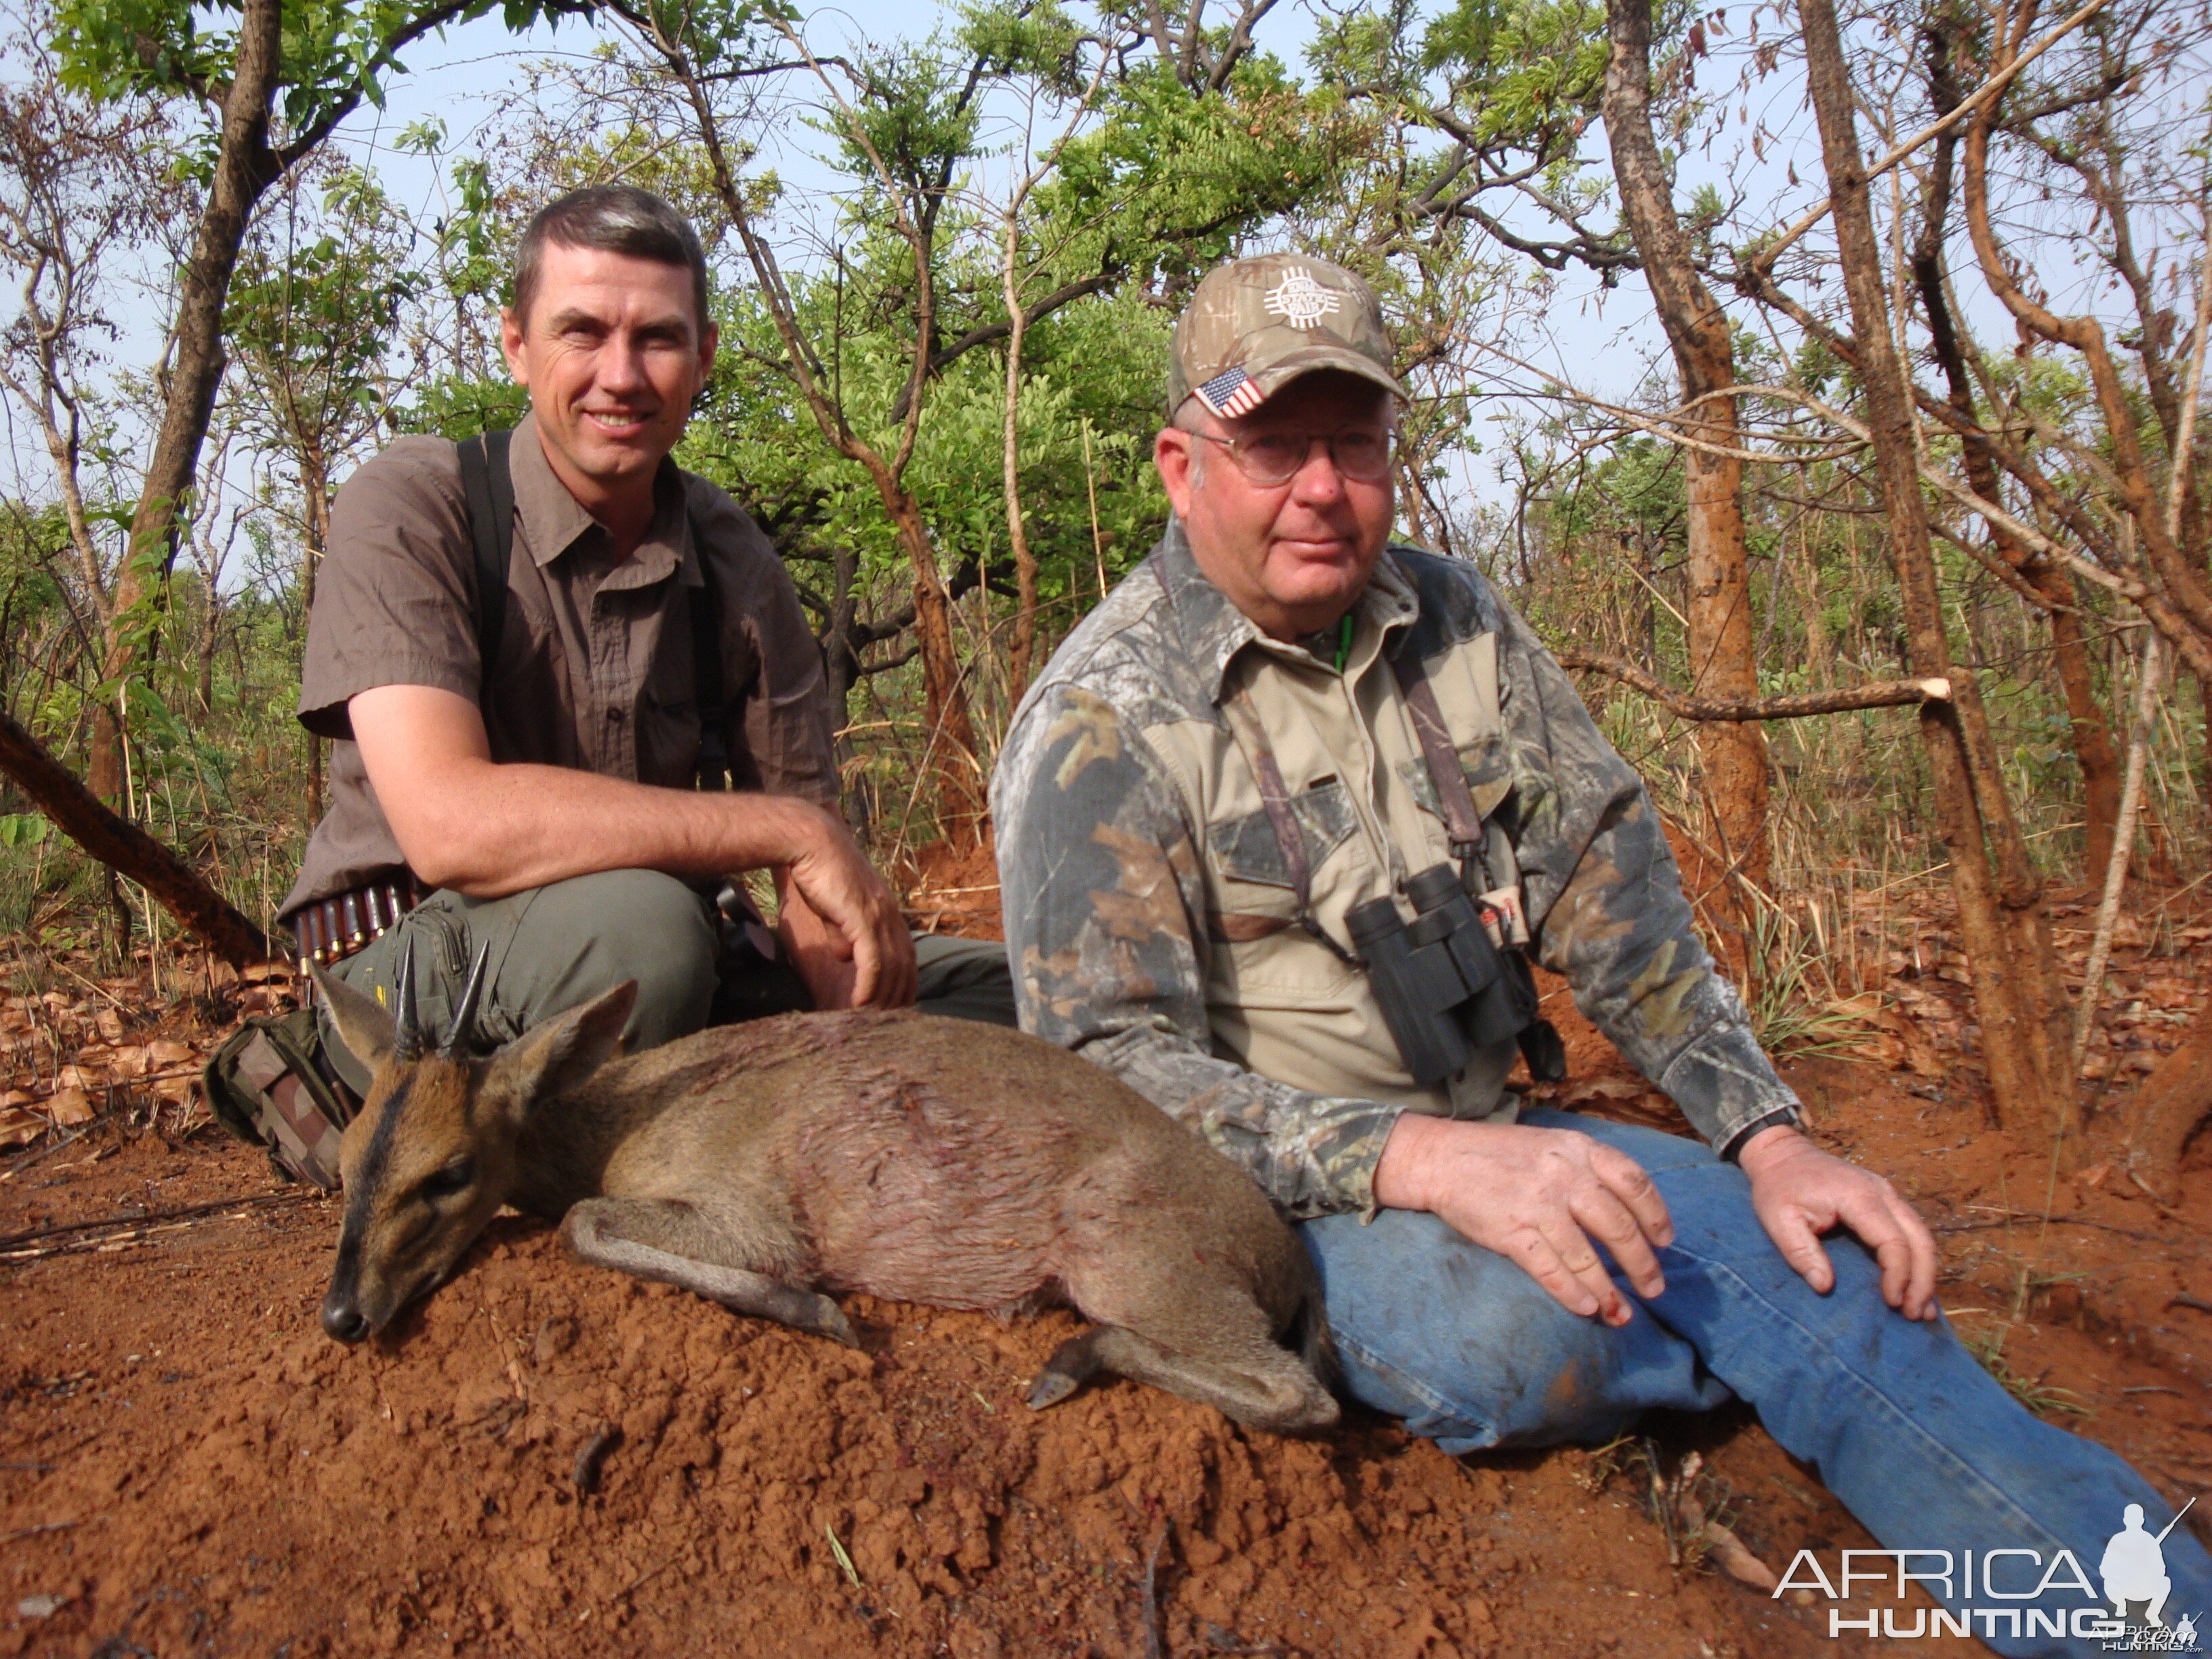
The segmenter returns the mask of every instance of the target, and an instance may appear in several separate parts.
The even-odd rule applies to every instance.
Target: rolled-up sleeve
[[[1760,1047],[1739,993],[1718,971],[1697,934],[1673,854],[1644,782],[1599,732],[1568,677],[1521,618],[1506,610],[1500,654],[1501,688],[1513,787],[1508,812],[1540,962],[1568,980],[1577,1007],[1646,1078],[1675,1101],[1697,1132],[1721,1151],[1763,1118],[1796,1119],[1799,1103]]]
[[[333,503],[326,552],[319,564],[303,661],[299,719],[310,731],[337,740],[352,738],[347,702],[361,692],[386,684],[422,684],[477,701],[481,688],[480,648],[474,628],[472,546],[454,448],[436,438],[404,438],[351,474]]]
[[[1401,1109],[1370,1101],[1328,1097],[1266,1079],[1213,1053],[1204,991],[1206,965],[1201,862],[1177,791],[1157,755],[1109,702],[1073,684],[1043,687],[1007,736],[993,791],[1005,924],[1022,1027],[1104,1066],[1245,1170],[1285,1212],[1298,1218],[1371,1206],[1373,1170]]]

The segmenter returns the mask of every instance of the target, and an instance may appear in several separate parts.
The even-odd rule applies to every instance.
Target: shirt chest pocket
[[[1297,925],[1297,901],[1294,872],[1270,814],[1263,808],[1216,823],[1207,832],[1209,896],[1208,932],[1218,943],[1241,945],[1261,940]],[[1289,799],[1289,813],[1310,878],[1358,829],[1354,809],[1342,782],[1328,777]]]

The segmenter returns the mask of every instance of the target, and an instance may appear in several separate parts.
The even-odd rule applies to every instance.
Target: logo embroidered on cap
[[[1302,330],[1314,327],[1322,318],[1337,312],[1341,307],[1341,295],[1319,283],[1309,270],[1295,266],[1288,268],[1280,282],[1264,296],[1263,304],[1268,311],[1284,318],[1290,325]]]
[[[1237,418],[1250,412],[1264,401],[1263,394],[1242,368],[1232,368],[1195,387],[1195,392],[1204,404],[1219,418]]]

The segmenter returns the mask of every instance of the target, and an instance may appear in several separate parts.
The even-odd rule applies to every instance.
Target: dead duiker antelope
[[[502,1203],[562,1223],[563,1239],[582,1261],[678,1285],[733,1310],[853,1344],[851,1326],[823,1291],[853,1291],[941,1307],[1004,1311],[1063,1298],[1097,1323],[1058,1350],[1030,1387],[1032,1407],[1055,1404],[1100,1369],[1156,1384],[1258,1427],[1291,1432],[1333,1424],[1339,1409],[1322,1380],[1334,1369],[1316,1273],[1303,1248],[1251,1182],[1195,1136],[1098,1067],[1044,1041],[986,1024],[880,1011],[798,1015],[711,1030],[635,1056],[616,1058],[635,988],[625,984],[526,1033],[486,1060],[471,1056],[468,1037],[483,969],[480,957],[449,1031],[428,1047],[404,988],[396,1020],[365,994],[316,973],[340,1037],[375,1073],[366,1103],[343,1137],[343,1227],[321,1322],[333,1338],[362,1340],[448,1275]]]

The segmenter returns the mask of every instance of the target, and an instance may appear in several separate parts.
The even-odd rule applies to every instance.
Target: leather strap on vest
[[[1481,851],[1485,838],[1484,826],[1433,690],[1420,665],[1404,655],[1393,655],[1390,663],[1408,707],[1411,720],[1438,797],[1454,853],[1463,860]]]
[[[1360,960],[1327,933],[1311,909],[1311,868],[1304,842],[1276,760],[1248,690],[1238,690],[1225,709],[1232,732],[1253,771],[1272,830],[1292,884],[1300,927],[1349,966],[1361,966]]]
[[[1279,767],[1257,711],[1247,691],[1239,690],[1224,709],[1230,728],[1253,774],[1294,892],[1299,927],[1349,967],[1364,967],[1359,958],[1328,933],[1311,908],[1311,870],[1306,848]],[[1157,562],[1152,567],[1170,617],[1181,631],[1173,592]]]

